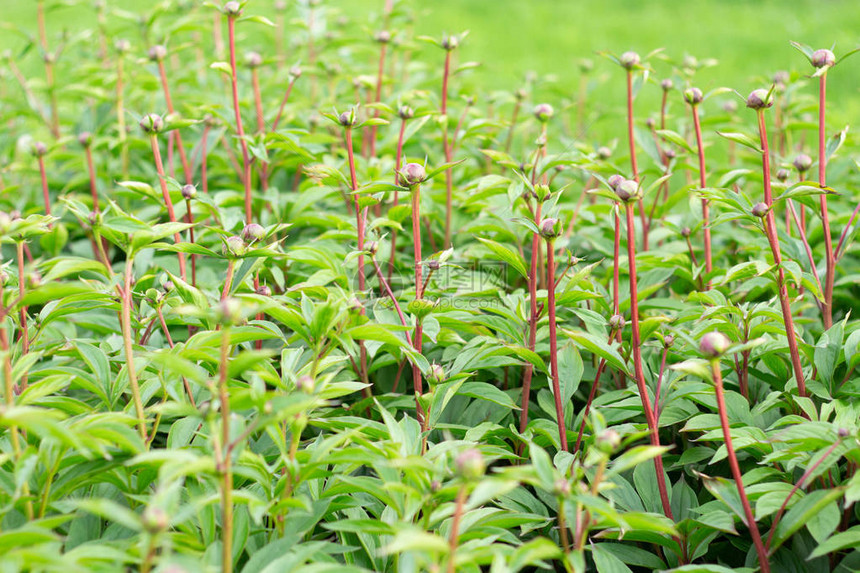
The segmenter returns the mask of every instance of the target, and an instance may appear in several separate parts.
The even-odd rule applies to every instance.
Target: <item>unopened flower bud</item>
[[[264,240],[267,234],[264,227],[256,223],[248,223],[243,229],[242,234],[242,238],[249,243],[252,243]]]
[[[370,241],[365,245],[365,249],[371,256],[375,256],[378,251],[379,247],[378,241]]]
[[[151,535],[155,535],[164,531],[169,527],[169,521],[166,512],[161,508],[150,506],[145,509],[141,517],[142,524],[145,531]]]
[[[234,235],[225,239],[222,249],[222,253],[227,256],[234,257],[240,257],[244,255],[247,249],[246,245],[242,237]]]
[[[261,285],[255,289],[256,294],[262,296],[266,297],[270,297],[272,294],[271,288],[267,285]]]
[[[48,153],[48,149],[45,143],[41,142],[42,141],[38,141],[32,144],[32,154],[36,157],[43,157]]]
[[[646,126],[650,129],[654,129],[656,126],[656,121],[654,118],[650,117],[646,119]]]
[[[220,323],[226,325],[233,325],[238,323],[241,318],[241,305],[239,301],[232,297],[228,297],[221,301],[218,307],[218,318]]]
[[[301,375],[296,381],[296,389],[306,394],[312,394],[315,389],[315,381],[311,376],[307,375]]]
[[[429,383],[434,384],[438,384],[442,382],[446,379],[446,374],[444,368],[439,364],[435,362],[431,364],[427,379]]]
[[[814,52],[812,56],[812,65],[817,68],[829,67],[835,65],[836,61],[835,55],[831,50],[825,49],[819,49]]]
[[[428,269],[432,271],[436,271],[437,270],[441,267],[441,262],[437,259],[432,259],[427,262]]]
[[[131,47],[130,42],[124,39],[120,39],[115,42],[114,47],[117,52],[121,54],[129,51]]]
[[[762,202],[759,202],[753,206],[751,212],[754,217],[762,218],[766,216],[769,210],[768,205]]]
[[[459,39],[455,36],[447,36],[442,39],[441,46],[444,50],[451,51],[457,48],[459,44]]]
[[[681,233],[682,237],[687,238],[691,236],[691,230],[689,227],[685,227],[681,229]]]
[[[673,89],[674,88],[674,84],[673,80],[667,78],[661,81],[660,85],[662,89],[662,90],[667,92]]]
[[[714,358],[721,356],[728,350],[731,345],[730,340],[722,333],[718,331],[712,331],[704,335],[700,342],[700,352],[706,356]]]
[[[301,77],[302,73],[302,69],[299,65],[295,65],[289,68],[288,74],[290,78],[290,81],[294,81]]]
[[[750,93],[746,101],[746,106],[751,109],[758,110],[771,107],[773,103],[768,90],[762,89],[756,89]]]
[[[391,41],[391,36],[390,32],[386,30],[383,30],[376,33],[374,40],[379,43],[386,44]]]
[[[776,178],[781,182],[783,182],[787,180],[789,176],[789,171],[786,169],[782,168],[778,170],[776,174]]]
[[[224,6],[223,10],[225,14],[232,17],[236,17],[241,15],[242,11],[241,4],[237,1],[228,1]]]
[[[612,453],[620,447],[621,443],[621,437],[619,433],[612,429],[606,429],[596,436],[595,443],[596,447],[601,451],[605,453]]]
[[[181,192],[183,199],[190,200],[195,198],[197,194],[197,190],[195,186],[190,184],[182,186]]]
[[[461,453],[456,459],[456,464],[457,470],[460,476],[467,480],[476,480],[482,477],[487,469],[481,452],[474,448],[470,448]]]
[[[617,331],[623,329],[625,325],[625,318],[621,315],[616,314],[609,318],[609,325],[612,330]]]
[[[514,94],[515,98],[519,101],[523,101],[527,98],[528,94],[526,90],[522,88],[519,88]]]
[[[849,436],[851,432],[848,429],[844,428],[839,428],[837,433],[840,438],[845,438]]]
[[[81,132],[78,137],[78,141],[80,145],[86,148],[92,144],[93,138],[92,134],[89,132]]]
[[[146,133],[151,134],[156,134],[161,132],[164,128],[164,120],[159,114],[148,114],[141,119],[139,123],[140,128]]]
[[[255,51],[251,51],[246,54],[245,58],[245,62],[246,66],[253,69],[258,67],[262,65],[263,61],[262,55]]]
[[[358,298],[353,296],[348,302],[348,311],[353,314],[359,314],[363,311],[364,307],[362,303]]]
[[[148,58],[152,61],[156,62],[160,62],[164,60],[167,55],[167,50],[165,46],[161,45],[155,45],[148,50]]]
[[[622,54],[619,59],[620,64],[627,70],[631,70],[640,64],[641,59],[637,52],[629,51]]]
[[[540,222],[539,228],[541,237],[549,240],[554,239],[561,234],[560,221],[555,218],[545,218]]]
[[[727,112],[728,113],[732,113],[736,112],[738,107],[737,103],[733,100],[728,100],[722,106],[723,110]]]
[[[626,180],[622,175],[618,174],[614,174],[607,179],[608,184],[613,191]]]
[[[42,276],[40,272],[36,271],[31,271],[27,276],[27,282],[31,288],[39,288],[42,284]]]
[[[798,172],[802,174],[809,170],[811,167],[813,162],[812,158],[808,155],[803,153],[796,156],[793,162],[793,165]]]
[[[342,127],[350,127],[354,126],[356,122],[355,113],[354,109],[349,111],[341,113],[338,117],[338,121]]]
[[[401,119],[406,120],[410,119],[414,117],[414,110],[410,107],[406,105],[401,105],[398,109],[398,115]]]
[[[606,146],[602,146],[597,149],[596,153],[598,158],[602,160],[606,160],[611,156],[612,152],[610,148]]]
[[[565,479],[561,478],[555,481],[554,486],[554,491],[557,496],[564,497],[571,493],[571,486],[569,481]]]
[[[685,90],[684,95],[685,101],[689,104],[696,105],[702,102],[704,98],[702,91],[699,88],[693,87]]]
[[[402,169],[402,176],[407,185],[413,186],[422,183],[426,178],[426,171],[423,165],[416,163],[409,163]]]
[[[774,84],[780,84],[784,85],[788,83],[790,79],[790,74],[786,71],[782,70],[776,72],[773,77]]]
[[[549,104],[544,103],[536,106],[533,112],[535,116],[539,121],[544,123],[548,121],[553,117],[554,111],[553,107]]]
[[[674,335],[671,334],[667,334],[663,337],[663,341],[664,347],[668,348],[674,345],[675,339]]]
[[[626,179],[615,188],[615,194],[621,201],[628,202],[635,201],[641,198],[642,194],[641,188],[636,181]]]
[[[579,68],[581,73],[586,74],[590,73],[593,70],[594,64],[592,60],[586,58],[579,61]]]

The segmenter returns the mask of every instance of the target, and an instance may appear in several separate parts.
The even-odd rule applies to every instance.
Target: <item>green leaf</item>
[[[489,248],[500,259],[512,267],[524,278],[528,279],[529,274],[524,260],[519,254],[496,242],[485,238],[477,237],[479,241]]]

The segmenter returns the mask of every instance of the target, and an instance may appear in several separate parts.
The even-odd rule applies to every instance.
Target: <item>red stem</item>
[[[279,111],[273,124],[272,131],[276,131],[282,116],[283,112],[288,101],[295,82],[295,79],[289,83],[279,108]]]
[[[699,105],[691,105],[696,136],[699,167],[699,178],[700,188],[703,190],[707,187],[706,180],[705,155],[698,106]],[[713,269],[712,263],[711,240],[711,233],[709,221],[709,201],[705,198],[701,198],[702,208],[704,243],[705,265],[706,272],[710,274]]]
[[[445,248],[450,248],[451,244],[452,195],[453,193],[453,187],[452,170],[448,169],[445,173],[446,187],[445,241],[444,242]],[[443,78],[441,109],[441,115],[447,116],[448,87],[450,71],[451,51],[446,50]],[[452,152],[448,134],[447,120],[446,119],[443,134],[443,142],[446,162],[450,163],[452,160]]]
[[[166,179],[158,142],[157,135],[151,134],[151,145],[165,205],[167,209],[170,222],[176,223],[177,221],[173,204],[167,186]],[[187,281],[186,276],[186,262],[184,253],[178,252],[180,275],[183,281]],[[177,231],[174,235],[174,243],[178,244],[182,242],[180,234]]]
[[[743,484],[743,476],[740,470],[735,451],[733,447],[724,394],[723,383],[718,360],[713,360],[711,364],[715,385],[715,391],[721,425],[728,456],[728,460],[743,508],[747,525],[758,555],[760,568],[762,573],[770,573],[770,566],[767,553],[764,546],[748,499]]]
[[[45,211],[46,215],[51,216],[51,204],[44,160],[44,157],[40,155],[38,158],[43,197],[45,206]]]
[[[529,350],[534,351],[536,343],[536,333],[538,317],[537,298],[538,266],[538,254],[540,250],[540,236],[533,232],[532,239],[532,248],[530,261],[529,282],[529,329],[528,346]],[[530,362],[526,367],[523,378],[520,420],[520,433],[524,433],[528,422],[528,412],[530,397],[531,384],[533,376],[533,366]],[[542,203],[537,202],[534,214],[535,225],[540,225]]]
[[[399,186],[400,182],[399,172],[401,168],[402,160],[402,155],[407,118],[402,118],[399,133],[396,153],[395,172],[395,184]],[[397,232],[393,228],[391,239],[391,250],[389,267],[388,272],[388,279],[390,283],[395,261]],[[396,207],[399,202],[399,193],[395,190],[393,203]]]
[[[771,528],[765,547],[769,550],[779,522],[786,509],[787,505],[793,496],[795,492],[799,490],[804,484],[808,478],[820,465],[826,459],[827,459],[840,444],[842,442],[838,441],[831,445],[822,457],[817,460],[814,464],[807,468],[801,477],[793,487],[788,495],[780,507],[772,523]]]
[[[633,95],[633,74],[632,70],[627,70],[627,107],[628,129],[628,139],[629,143],[631,167],[633,178],[638,184],[639,181],[639,174],[636,154],[634,134]],[[638,207],[641,223],[643,227],[643,250],[647,251],[649,247],[647,220],[642,199],[638,201]]]
[[[775,218],[771,208],[766,215],[765,228],[775,263],[777,267],[777,280],[778,292],[794,374],[797,383],[799,395],[806,398],[806,389],[799,352],[787,290],[781,254],[776,229]],[[770,175],[770,161],[765,119],[763,110],[758,110],[758,120],[763,156],[762,160],[765,202],[769,207],[773,205]]]
[[[632,332],[632,350],[635,373],[638,390],[649,430],[651,445],[656,447],[660,446],[657,421],[650,403],[642,365],[636,269],[635,256],[635,229],[633,205],[629,203],[625,203],[628,237],[627,241],[630,279],[630,301]],[[663,466],[662,456],[656,456],[654,460],[658,488],[665,516],[674,521],[668,494]]]
[[[819,197],[826,256],[823,315],[824,328],[829,329],[832,325],[832,316],[833,294],[835,275],[835,265],[836,261],[833,249],[826,194],[822,193]],[[827,161],[826,154],[825,129],[826,95],[826,80],[827,76],[826,72],[819,77],[819,118],[818,141],[819,163],[818,167],[819,175],[819,184],[822,188],[826,186],[826,165]]]
[[[235,41],[235,22],[236,18],[232,16],[228,16],[228,31],[230,54],[232,97],[238,137],[240,141],[243,157],[243,179],[245,198],[245,220],[246,224],[251,223],[253,218],[251,188],[251,163],[247,143],[244,138],[245,136],[239,104]]]
[[[184,147],[179,128],[171,132],[171,136],[179,153],[183,168],[183,172],[186,184],[191,184],[193,180],[192,171]],[[175,111],[170,93],[166,71],[163,60],[158,60],[159,73],[163,89],[165,100],[169,114],[173,115]]]
[[[550,360],[554,397],[561,448],[564,451],[568,451],[564,410],[561,397],[560,378],[558,369],[556,312],[554,280],[555,274],[555,257],[553,240],[547,239],[546,244],[547,268],[549,286],[547,290],[548,296],[549,330],[550,340]]]

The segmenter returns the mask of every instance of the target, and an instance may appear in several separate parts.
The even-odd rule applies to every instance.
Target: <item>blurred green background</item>
[[[416,33],[436,36],[468,30],[472,31],[458,54],[461,61],[474,60],[483,64],[467,81],[483,90],[519,88],[527,71],[556,75],[558,87],[574,96],[578,85],[579,72],[577,62],[587,56],[595,61],[597,77],[609,74],[612,86],[623,86],[620,70],[604,58],[594,55],[599,49],[617,53],[632,49],[644,54],[658,48],[665,48],[665,55],[678,62],[686,55],[717,59],[720,65],[701,71],[695,81],[704,89],[727,85],[745,94],[769,81],[775,71],[786,69],[806,73],[811,69],[801,54],[788,45],[791,39],[816,47],[834,47],[837,55],[860,45],[860,10],[855,0],[604,0],[407,0],[417,9]],[[832,122],[848,122],[860,109],[858,98],[860,55],[831,72],[829,81]],[[64,28],[73,33],[94,23],[93,0],[61,0],[74,7],[61,7],[50,12],[49,27],[53,32]],[[384,0],[322,0],[322,7],[331,14],[344,12],[358,24],[357,33],[365,32],[365,23],[381,11]],[[6,23],[26,28],[35,34],[36,0],[0,0],[0,10]],[[157,2],[141,0],[105,0],[114,7],[132,10],[147,10]],[[270,14],[274,0],[249,0],[248,12]],[[0,34],[0,48],[13,48],[23,43],[19,35]],[[611,89],[604,101],[610,105],[623,102],[623,89]],[[299,15],[298,1],[289,0],[292,17]],[[670,70],[669,64],[657,63],[657,76]],[[654,100],[660,92],[653,86],[644,96]],[[27,70],[35,58],[31,55],[20,66]],[[427,47],[428,58],[434,49]]]

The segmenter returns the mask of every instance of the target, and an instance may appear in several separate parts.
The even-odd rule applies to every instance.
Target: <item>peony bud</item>
[[[660,85],[663,91],[667,92],[673,89],[674,88],[674,84],[673,80],[667,78],[661,81]]]
[[[746,107],[756,110],[759,110],[771,107],[773,102],[768,90],[762,89],[756,89],[750,93],[746,101]]]
[[[596,436],[595,445],[602,453],[612,453],[620,447],[621,443],[621,437],[618,432],[612,429],[606,429]]]
[[[614,174],[607,179],[607,183],[614,192],[618,186],[626,180],[622,175],[618,174]]]
[[[114,47],[117,52],[121,54],[129,51],[131,47],[130,42],[124,39],[120,39],[115,42]]]
[[[557,496],[561,497],[565,497],[571,493],[571,486],[569,481],[562,478],[560,478],[555,481],[554,486],[554,491]]]
[[[36,157],[43,157],[48,153],[48,149],[45,143],[38,141],[32,144],[32,154]]]
[[[290,81],[292,82],[298,79],[302,74],[302,68],[298,65],[294,65],[289,69],[288,73]]]
[[[809,170],[811,168],[813,161],[809,155],[801,153],[794,158],[793,165],[798,172],[802,174]]]
[[[728,350],[731,345],[730,340],[722,333],[718,331],[714,331],[705,334],[700,341],[700,350],[703,355],[713,358],[716,358],[722,355]]]
[[[836,64],[835,54],[830,50],[826,49],[819,49],[814,52],[812,56],[812,65],[817,68],[830,67]]]
[[[732,113],[736,112],[738,107],[737,103],[733,100],[728,100],[722,106],[723,110],[727,112],[728,113]]]
[[[540,122],[545,123],[551,119],[554,113],[553,107],[549,104],[543,103],[545,104],[540,104],[535,107],[533,112],[535,116]]]
[[[264,240],[267,235],[267,233],[264,227],[256,223],[250,223],[243,228],[242,234],[242,238],[249,243],[252,243]]]
[[[262,296],[266,297],[270,297],[272,294],[271,288],[269,286],[265,285],[261,285],[255,289],[256,294]]]
[[[312,394],[315,389],[315,381],[311,376],[307,375],[301,375],[296,381],[296,389],[306,394]]]
[[[620,64],[627,70],[632,70],[640,64],[640,57],[637,53],[632,51],[629,51],[622,54],[619,59]]]
[[[448,51],[452,51],[458,47],[459,43],[459,39],[455,36],[446,36],[442,39],[441,46],[442,48]]]
[[[767,204],[762,202],[755,204],[752,208],[751,212],[754,217],[762,218],[766,216],[769,210]]]
[[[241,4],[237,1],[229,1],[223,6],[224,13],[231,17],[236,17],[241,15],[242,11]]]
[[[391,41],[391,35],[389,31],[385,30],[376,33],[374,38],[377,43],[386,44]]]
[[[151,61],[156,62],[160,62],[164,60],[167,55],[167,50],[165,46],[161,45],[155,45],[148,50],[148,57]]]
[[[370,241],[365,245],[365,249],[371,256],[371,257],[375,256],[378,251],[379,247],[379,243],[376,241]]]
[[[685,101],[689,104],[696,105],[702,102],[704,97],[702,92],[699,88],[693,87],[685,90],[684,95]]]
[[[233,235],[225,239],[222,249],[223,254],[229,257],[240,257],[244,255],[247,249],[246,245],[242,237]]]
[[[609,325],[612,330],[617,331],[623,329],[626,323],[624,317],[621,315],[613,315],[609,320]]]
[[[457,470],[461,477],[467,480],[476,480],[482,477],[485,473],[486,467],[483,457],[480,451],[474,448],[470,448],[461,453],[456,459],[456,464]]]
[[[780,182],[784,182],[788,179],[789,175],[789,171],[786,169],[782,168],[777,171],[776,176],[776,177]]]
[[[612,152],[610,148],[605,146],[602,146],[597,149],[596,153],[598,158],[602,160],[606,160],[611,156]]]
[[[401,173],[402,176],[407,185],[412,186],[418,185],[426,180],[426,171],[423,165],[416,163],[408,163],[403,169]]]
[[[146,133],[151,134],[159,134],[164,128],[164,121],[162,117],[156,114],[148,114],[141,119],[139,123],[140,128]]]
[[[431,364],[427,379],[430,384],[438,384],[442,382],[446,379],[446,374],[444,368],[439,364],[435,362]]]
[[[541,221],[539,227],[540,235],[545,239],[550,240],[554,239],[561,234],[561,228],[560,221],[555,218],[546,218]]]
[[[167,514],[161,508],[150,506],[145,509],[142,514],[141,519],[144,530],[151,535],[155,535],[164,531],[169,527],[169,522]]]
[[[194,185],[189,184],[183,186],[181,190],[182,197],[187,200],[191,200],[196,198],[197,190]]]
[[[642,197],[642,191],[639,185],[636,181],[626,179],[615,188],[615,195],[623,202],[631,202],[636,201]]]
[[[83,132],[79,134],[78,139],[79,144],[85,148],[87,148],[92,144],[93,138],[92,134],[89,132]]]
[[[245,62],[246,66],[252,69],[256,68],[262,65],[263,61],[262,56],[258,52],[252,51],[245,54]]]
[[[402,120],[406,120],[410,119],[414,117],[414,110],[410,107],[406,105],[401,105],[398,109],[398,115]]]

